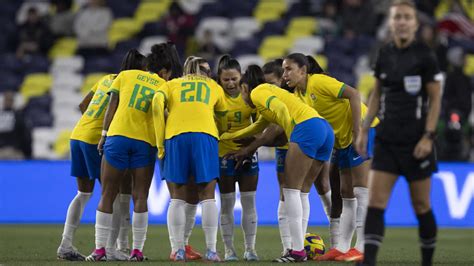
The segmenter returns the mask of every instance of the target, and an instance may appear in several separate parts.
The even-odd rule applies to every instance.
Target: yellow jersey
[[[321,118],[321,116],[313,109],[305,104],[293,94],[272,84],[265,83],[258,86],[252,90],[250,97],[260,116],[258,120],[243,130],[231,133],[226,133],[221,136],[222,139],[230,139],[241,138],[254,135],[263,131],[269,123],[275,123],[283,128],[288,139],[290,139],[290,137],[295,125],[312,118]]]
[[[86,110],[72,132],[70,139],[82,141],[91,144],[98,144],[100,140],[103,126],[103,121],[106,109],[109,101],[109,97],[107,93],[117,75],[115,74],[109,74],[101,78],[91,89],[94,94]]]
[[[206,133],[219,139],[219,129],[225,130],[226,118],[226,108],[224,92],[221,86],[211,79],[203,76],[195,75],[188,75],[183,77],[171,80],[165,83],[156,94],[153,100],[153,117],[160,159],[164,154],[164,140],[169,139],[182,133],[193,132]],[[168,116],[165,124],[164,115],[164,110],[166,106],[168,112]],[[215,119],[218,123],[217,125]]]
[[[156,146],[155,134],[153,124],[151,105],[153,97],[158,88],[165,83],[165,80],[158,76],[157,74],[140,70],[128,70],[122,72],[117,76],[108,92],[116,92],[119,96],[119,104],[108,131],[107,136],[113,136],[118,135],[146,142],[152,146]]]
[[[242,129],[248,127],[252,122],[252,115],[256,114],[256,110],[248,106],[242,98],[240,94],[234,97],[233,97],[225,93],[225,99],[227,110],[228,132],[235,132]],[[219,142],[219,156],[221,157],[230,152],[235,151],[239,149],[239,145],[231,140],[223,140]]]
[[[316,110],[322,117],[328,121],[334,130],[335,138],[335,143],[334,147],[337,149],[342,149],[348,147],[352,142],[352,127],[353,129],[352,114],[349,99],[341,98],[346,85],[336,79],[324,74],[314,74],[308,76],[306,91],[303,93],[297,90],[294,93],[307,104]],[[361,102],[361,118],[363,119],[367,111],[367,106]],[[372,127],[376,126],[379,122],[377,117],[372,124]]]

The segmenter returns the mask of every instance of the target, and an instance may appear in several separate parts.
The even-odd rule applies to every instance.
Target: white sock
[[[209,199],[201,202],[202,206],[202,227],[204,232],[207,249],[213,252],[216,252],[217,235],[218,227],[218,211],[215,199]]]
[[[240,197],[242,208],[241,224],[244,235],[244,242],[246,251],[255,251],[255,242],[257,230],[257,223],[258,219],[256,209],[256,191],[252,191],[250,192],[241,192]]]
[[[302,211],[303,209],[302,216],[302,230],[304,236],[306,234],[309,220],[310,210],[309,193],[305,193],[301,192],[300,195],[302,206]]]
[[[285,203],[284,201],[279,201],[278,210],[278,223],[283,250],[284,252],[288,249],[292,249],[291,242],[291,238],[290,231],[288,223],[288,218],[286,214]]]
[[[118,238],[117,242],[118,246],[118,249],[123,250],[129,249],[130,248],[129,243],[129,233],[131,225],[130,224],[130,205],[131,195],[129,194],[119,194],[118,196],[120,200],[120,215],[121,213],[120,222],[120,226]]]
[[[132,220],[132,224],[133,242],[132,249],[137,249],[141,251],[143,250],[144,245],[146,238],[148,223],[148,212],[138,213],[134,212],[133,215]]]
[[[112,220],[111,230],[107,241],[106,248],[107,249],[116,249],[116,242],[118,237],[120,226],[121,221],[120,220],[121,216],[120,209],[120,200],[118,196],[117,194],[117,196],[113,203],[113,207]]]
[[[330,218],[330,247],[332,248],[336,248],[339,242],[340,234],[340,218]]]
[[[319,196],[323,205],[324,210],[327,217],[328,221],[330,221],[331,203],[331,190],[330,190],[326,193],[321,195],[321,193]]]
[[[86,193],[78,191],[76,195],[69,205],[68,209],[61,242],[60,247],[64,248],[68,248],[72,247],[72,244],[75,232],[80,222],[85,206],[91,197],[92,193]]]
[[[192,204],[186,203],[185,206],[185,212],[186,218],[184,236],[184,241],[185,245],[189,245],[189,239],[190,237],[195,224],[196,214],[197,208],[197,204]]]
[[[221,197],[220,223],[220,229],[222,238],[226,249],[234,249],[233,241],[234,231],[234,209],[236,198],[235,192],[231,193],[221,193],[220,197]]]
[[[95,241],[96,249],[98,249],[105,248],[107,243],[108,238],[111,230],[112,222],[112,214],[101,212],[97,210],[96,213],[95,235]]]
[[[364,187],[354,187],[354,193],[357,200],[356,223],[356,235],[357,237],[355,247],[358,251],[364,252],[364,227],[368,204],[368,188]]]
[[[302,230],[302,223],[303,209],[301,201],[301,191],[297,189],[293,189],[283,188],[283,192],[285,200],[285,207],[288,219],[292,243],[292,248],[296,251],[300,251],[304,249],[304,238]]]
[[[340,219],[340,232],[341,232],[337,248],[340,251],[344,253],[348,251],[350,248],[353,234],[355,229],[356,217],[357,202],[356,198],[343,198],[343,206],[342,213]]]
[[[171,199],[169,207],[168,206],[167,220],[169,235],[172,251],[174,253],[179,249],[184,249],[184,233],[186,220],[185,207],[185,201],[177,199]]]

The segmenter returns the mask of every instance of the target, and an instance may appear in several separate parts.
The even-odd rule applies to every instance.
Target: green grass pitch
[[[62,231],[62,225],[0,225],[0,264],[11,265],[88,265],[92,263],[77,263],[65,262],[56,260],[56,250],[59,243]],[[435,254],[435,265],[474,265],[474,229],[439,229],[437,247]],[[417,232],[417,228],[396,228],[388,227],[386,231],[384,244],[379,254],[379,265],[419,265],[419,250]],[[146,264],[163,265],[174,264],[167,261],[170,251],[166,226],[150,225],[144,252],[150,259]],[[261,259],[261,262],[251,263],[238,262],[229,264],[234,265],[252,264],[257,265],[271,265],[270,261],[278,256],[281,251],[280,239],[277,227],[265,226],[259,226],[257,240],[257,251]],[[82,253],[88,255],[94,247],[94,225],[84,225],[79,227],[76,234],[75,245]],[[198,225],[194,230],[191,239],[191,244],[198,250],[203,251],[205,246],[203,232]],[[240,228],[236,228],[235,243],[239,256],[243,254],[243,238]],[[320,234],[328,242],[328,229],[323,227],[310,227],[308,231]],[[223,252],[223,245],[219,236],[218,241],[218,250],[222,258]],[[311,264],[326,265],[333,265],[342,263],[327,263],[307,262]],[[128,264],[125,262],[111,262],[107,265]],[[200,262],[188,264],[205,264]],[[350,265],[346,263],[341,264]]]

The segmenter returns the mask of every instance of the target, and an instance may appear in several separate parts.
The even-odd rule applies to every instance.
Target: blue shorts
[[[332,157],[331,162],[332,163],[338,166],[339,170],[340,169],[352,168],[361,165],[365,161],[370,159],[373,157],[373,153],[375,136],[375,128],[371,128],[368,133],[367,150],[368,158],[362,158],[356,151],[352,143],[347,147],[343,149],[336,149]]]
[[[290,137],[290,142],[296,143],[305,155],[313,159],[321,161],[327,161],[330,159],[334,143],[334,135],[333,130],[327,121],[323,119],[319,118],[312,118],[296,125]]]
[[[121,136],[111,136],[106,139],[104,146],[104,155],[108,163],[114,167],[121,170],[145,167],[155,164],[157,153],[157,148],[152,146],[146,142]]]
[[[249,160],[252,160],[247,164],[246,164],[237,169],[235,169],[234,170],[236,161],[232,159],[227,159],[219,158],[220,164],[220,176],[222,177],[226,176],[227,177],[235,177],[250,176],[254,176],[258,175],[259,170],[258,161],[258,156],[256,152]]]
[[[276,170],[279,173],[284,173],[284,168],[286,156],[288,149],[284,149],[276,148],[275,151]]]
[[[189,182],[189,177],[194,177],[195,183],[207,183],[219,177],[219,167],[218,144],[218,140],[214,137],[205,133],[183,133],[165,141],[165,147],[164,168],[163,175],[167,181],[178,184],[185,184]]]
[[[101,161],[101,157],[97,149],[97,145],[89,144],[82,141],[70,139],[71,163],[71,176],[83,178],[88,178],[91,180],[100,179]]]

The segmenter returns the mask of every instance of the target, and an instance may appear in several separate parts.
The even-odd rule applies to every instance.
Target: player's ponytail
[[[325,74],[325,72],[313,56],[309,55],[306,55],[306,56],[308,63],[308,71],[307,69],[308,74]]]
[[[167,71],[171,71],[171,79],[182,76],[182,69],[180,61],[179,56],[175,47],[173,43],[161,43],[153,45],[151,49],[151,53],[147,57],[147,69],[152,72],[157,73],[163,69]]]
[[[220,84],[220,77],[223,71],[233,69],[241,73],[241,67],[239,63],[236,59],[231,57],[230,55],[226,54],[220,58],[218,65],[217,78],[217,79]]]
[[[208,63],[206,59],[199,57],[191,56],[186,59],[184,66],[184,75],[191,75],[189,74],[200,75],[210,77],[210,75],[209,70],[204,67],[200,65],[207,63]]]
[[[265,83],[264,74],[261,68],[257,65],[249,65],[247,69],[241,79],[240,84],[244,83],[248,85],[249,89],[249,91],[251,91],[256,87],[261,84]]]
[[[120,71],[130,70],[134,69],[139,70],[143,70],[146,64],[145,59],[146,59],[144,55],[143,55],[135,49],[130,49],[124,57],[122,61]]]

